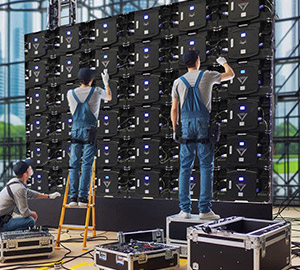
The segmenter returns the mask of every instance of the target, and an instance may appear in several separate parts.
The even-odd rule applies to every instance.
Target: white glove
[[[102,78],[104,85],[108,85],[109,77],[108,71],[109,70],[105,69],[104,68],[103,73],[101,73]]]
[[[58,192],[54,192],[54,193],[49,194],[49,199],[54,199],[61,196],[62,195]]]
[[[218,57],[216,60],[216,62],[220,65],[224,66],[227,62],[225,58],[223,57]]]

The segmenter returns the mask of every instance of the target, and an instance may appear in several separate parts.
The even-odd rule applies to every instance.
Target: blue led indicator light
[[[244,182],[244,177],[240,177],[238,178],[239,182]]]

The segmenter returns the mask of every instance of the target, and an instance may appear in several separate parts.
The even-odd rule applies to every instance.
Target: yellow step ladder
[[[93,236],[96,236],[95,215],[95,170],[96,158],[94,158],[92,173],[90,182],[89,195],[87,208],[86,215],[85,224],[84,226],[80,225],[75,225],[63,224],[65,216],[65,212],[67,208],[83,208],[81,207],[71,207],[67,204],[68,192],[69,190],[70,172],[68,174],[67,180],[64,197],[62,207],[58,230],[58,232],[55,250],[60,249],[60,241],[61,231],[62,229],[77,230],[84,230],[83,246],[83,250],[87,250],[87,240],[88,230],[93,231]],[[92,226],[89,226],[90,217],[91,209],[92,211]]]

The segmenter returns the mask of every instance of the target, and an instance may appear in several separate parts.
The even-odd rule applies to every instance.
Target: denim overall
[[[73,89],[72,93],[77,103],[76,109],[73,115],[73,120],[71,134],[71,139],[76,141],[71,143],[70,158],[70,198],[83,198],[87,199],[89,190],[93,161],[96,154],[96,144],[91,144],[87,143],[88,141],[89,130],[92,125],[96,127],[97,121],[95,116],[89,108],[88,103],[90,99],[94,92],[94,88],[92,88],[89,94],[84,102],[80,102]],[[80,168],[80,164],[81,158],[82,157],[81,178],[79,186]],[[77,192],[79,187],[79,193]]]
[[[200,213],[208,213],[211,207],[213,176],[213,168],[214,146],[212,142],[208,139],[207,143],[193,142],[185,144],[181,144],[180,149],[180,163],[179,186],[179,205],[182,211],[190,213],[192,209],[190,195],[190,179],[196,154],[196,149],[200,163],[200,173],[201,177],[200,186],[200,195],[198,207]],[[182,139],[193,140],[197,140],[209,138],[209,128],[210,114],[200,96],[198,87],[204,72],[201,70],[194,87],[190,86],[186,79],[182,75],[180,78],[185,84],[187,88],[186,97],[181,110],[182,135]]]

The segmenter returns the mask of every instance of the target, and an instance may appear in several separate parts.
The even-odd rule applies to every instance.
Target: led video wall
[[[98,196],[123,197],[178,198],[179,152],[180,146],[172,140],[170,113],[172,103],[171,92],[173,81],[188,71],[180,58],[185,50],[200,49],[201,69],[208,70],[225,71],[216,62],[217,56],[224,56],[235,71],[236,77],[213,88],[211,121],[221,122],[221,140],[215,145],[214,200],[266,202],[270,200],[272,153],[271,149],[273,73],[274,41],[274,10],[270,0],[247,1],[239,0],[198,0],[178,3],[62,27],[56,30],[32,33],[25,36],[26,123],[27,141],[27,156],[35,160],[35,172],[31,182],[32,188],[44,192],[63,191],[68,174],[72,120],[66,96],[69,90],[78,87],[77,73],[80,68],[89,67],[98,71],[93,85],[103,87],[100,73],[107,67],[109,74],[113,100],[102,102],[98,120],[96,178]],[[197,158],[191,178],[191,197],[196,200],[200,193],[200,179],[199,162]]]

